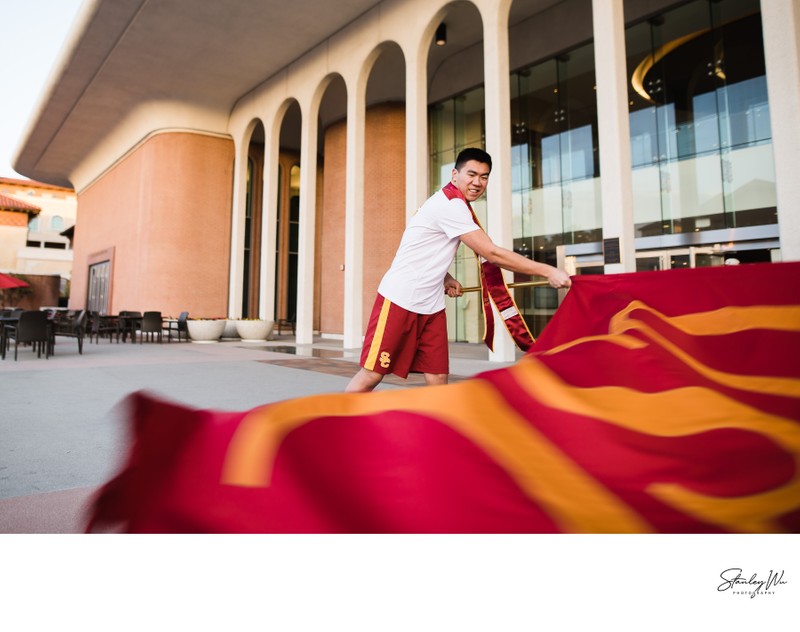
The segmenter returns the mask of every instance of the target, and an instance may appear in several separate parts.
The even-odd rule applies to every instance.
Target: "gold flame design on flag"
[[[474,442],[507,471],[528,497],[539,503],[564,531],[591,533],[640,533],[654,530],[645,519],[581,467],[509,405],[504,396],[489,381],[474,379],[459,384],[416,389],[413,398],[403,391],[386,391],[370,394],[338,394],[314,396],[256,408],[245,416],[230,442],[222,470],[222,483],[250,487],[268,487],[275,457],[285,436],[297,427],[318,418],[373,415],[395,411],[421,414],[443,423]],[[662,437],[685,437],[720,429],[738,429],[762,435],[788,452],[795,461],[794,477],[779,488],[743,497],[721,498],[696,493],[675,484],[654,483],[646,491],[672,507],[705,522],[735,531],[771,532],[780,530],[774,519],[800,508],[800,427],[795,421],[759,410],[709,388],[690,386],[657,392],[643,392],[622,386],[577,387],[570,385],[537,358],[535,351],[506,371],[527,395],[555,411],[584,416],[646,435]],[[800,306],[726,307],[718,310],[669,317],[636,300],[611,318],[608,335],[588,336],[541,353],[544,357],[599,340],[634,349],[652,344],[661,347],[696,372],[718,384],[737,389],[795,398],[800,397],[800,380],[775,376],[741,375],[726,373],[706,366],[635,315],[642,311],[691,336],[721,335],[753,329],[800,332]]]
[[[755,392],[800,398],[800,380],[773,376],[736,375],[719,371],[700,363],[679,347],[657,332],[650,326],[633,315],[638,310],[644,311],[686,334],[700,336],[723,335],[755,329],[766,329],[777,331],[800,332],[800,306],[766,306],[728,307],[712,311],[669,317],[637,300],[613,316],[610,321],[609,334],[581,338],[544,352],[543,355],[552,355],[591,341],[605,341],[633,349],[647,346],[647,342],[627,334],[635,330],[649,338],[706,378],[725,386]]]
[[[507,404],[503,397],[491,384],[477,379],[455,385],[419,388],[411,399],[406,391],[388,391],[370,395],[352,394],[321,395],[281,403],[253,411],[244,418],[231,442],[223,468],[222,483],[250,487],[268,486],[273,461],[282,440],[291,430],[317,418],[358,416],[400,411],[425,415],[450,427],[478,445],[506,470],[528,496],[540,502],[565,531],[582,532],[649,532],[650,528],[635,511],[628,507],[565,455]]]

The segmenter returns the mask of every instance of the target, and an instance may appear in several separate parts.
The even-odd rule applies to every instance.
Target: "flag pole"
[[[510,283],[506,285],[510,289],[516,288],[531,287],[549,287],[549,282],[545,280],[540,281],[531,281]],[[468,287],[462,288],[462,293],[473,292],[477,292],[481,291],[481,286],[472,286]]]

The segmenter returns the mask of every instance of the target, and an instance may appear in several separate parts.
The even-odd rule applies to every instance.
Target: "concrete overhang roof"
[[[240,0],[85,0],[58,62],[51,75],[17,151],[14,169],[33,179],[71,188],[70,175],[82,159],[126,116],[144,104],[167,101],[180,103],[227,118],[238,99],[323,41],[377,5],[380,0],[295,0],[291,2]]]

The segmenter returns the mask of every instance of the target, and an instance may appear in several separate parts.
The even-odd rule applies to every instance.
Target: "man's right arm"
[[[488,261],[504,269],[523,274],[546,277],[551,286],[555,288],[570,287],[571,281],[567,273],[547,264],[534,261],[495,244],[481,228],[464,234],[460,238],[462,242],[476,253]]]

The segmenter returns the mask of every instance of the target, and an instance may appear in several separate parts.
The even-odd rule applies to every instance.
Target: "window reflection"
[[[539,260],[554,261],[556,245],[594,241],[601,239],[601,219],[598,182],[599,168],[593,46],[588,44],[514,73],[511,78],[513,217],[516,250]]]
[[[772,223],[777,221],[771,134],[758,0],[694,1],[626,30],[628,67],[631,78],[630,109],[631,150],[633,169],[634,214],[637,237]]]

